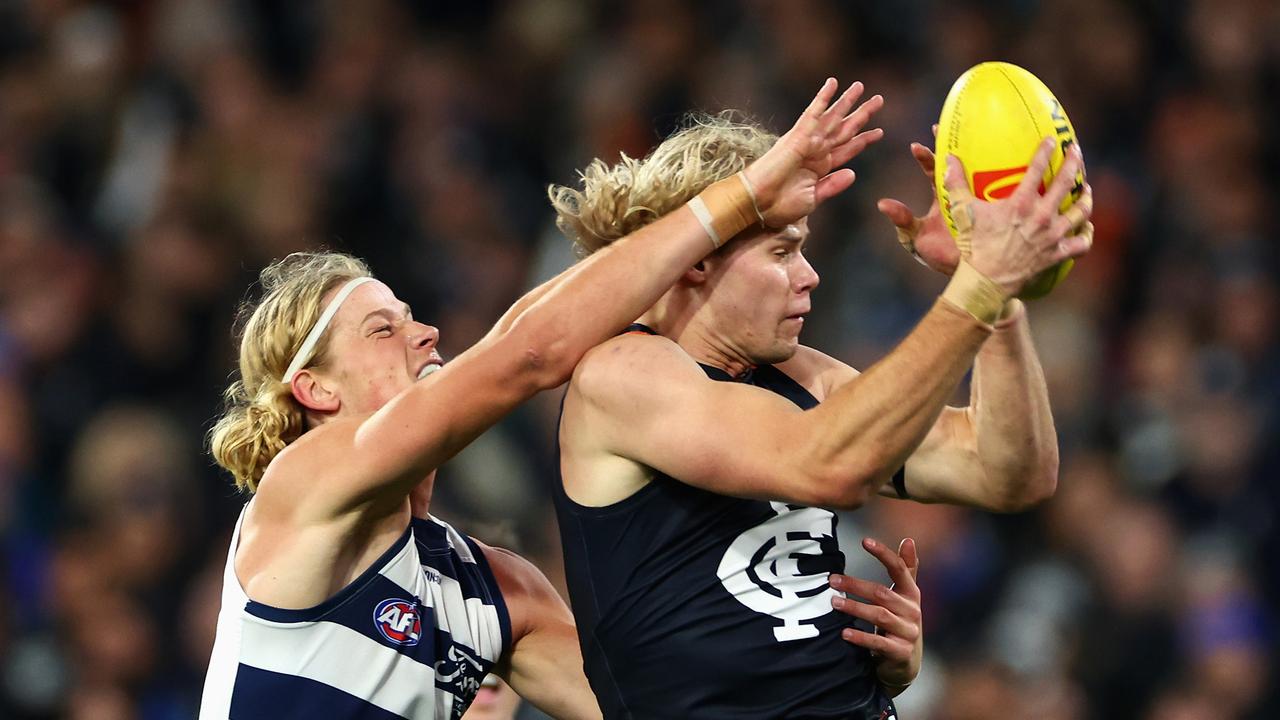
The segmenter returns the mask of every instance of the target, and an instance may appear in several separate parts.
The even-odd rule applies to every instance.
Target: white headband
[[[359,286],[375,278],[364,276],[349,280],[337,293],[324,310],[306,337],[303,343],[293,358],[280,382],[290,383],[294,376],[312,357],[317,343],[335,314],[348,296]]]

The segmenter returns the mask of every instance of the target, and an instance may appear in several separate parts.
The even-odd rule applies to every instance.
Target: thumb
[[[971,201],[974,197],[970,189],[965,170],[961,160],[953,154],[948,154],[946,158],[946,168],[944,178],[944,185],[951,196],[951,201],[953,205],[960,202]]]
[[[919,564],[917,550],[914,540],[910,538],[904,538],[901,542],[898,551],[899,556],[902,558],[913,579],[917,578]]]
[[[916,219],[909,208],[903,203],[895,199],[884,198],[878,201],[877,205],[877,209],[891,221],[896,226],[905,230],[912,230]]]
[[[921,169],[925,176],[932,180],[935,172],[935,157],[932,151],[920,143],[912,143],[910,147],[911,154]]]

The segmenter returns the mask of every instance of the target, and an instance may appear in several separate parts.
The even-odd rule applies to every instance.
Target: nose
[[[806,293],[811,291],[817,287],[820,281],[820,277],[807,258],[800,254],[793,279],[793,284],[797,293]]]
[[[417,322],[414,322],[414,331],[409,334],[411,344],[416,349],[429,349],[437,345],[439,337],[439,331],[436,327]]]

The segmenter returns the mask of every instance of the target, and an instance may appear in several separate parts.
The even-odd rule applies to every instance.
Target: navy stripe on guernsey
[[[841,630],[852,624],[867,626],[831,609],[828,574],[844,568],[845,559],[835,534],[837,515],[825,509],[717,495],[651,469],[652,479],[632,496],[606,507],[586,507],[573,502],[558,483],[555,494],[569,589],[582,647],[586,674],[606,718],[760,719],[794,718],[878,720],[895,715],[894,706],[875,679],[870,653],[841,639]],[[763,365],[735,378],[718,368],[701,365],[710,381],[747,383],[784,397],[804,411],[817,406],[818,400],[799,383],[772,365]],[[628,331],[653,332],[635,324]]]
[[[247,599],[235,577],[232,563],[239,527],[233,537],[224,589],[224,601],[200,717],[226,717],[242,720],[289,718],[457,718],[468,707],[481,681],[512,641],[509,614],[483,552],[472,540],[437,520],[414,519],[404,532],[363,574],[326,601],[306,610],[280,609]]]
[[[401,720],[402,716],[382,709],[324,683],[307,678],[264,670],[241,664],[238,670],[231,717],[259,717],[358,718],[362,720]]]

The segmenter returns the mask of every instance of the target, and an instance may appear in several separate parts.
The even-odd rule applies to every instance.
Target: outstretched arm
[[[309,447],[308,453],[292,453],[300,477],[317,478],[328,491],[313,493],[321,515],[334,516],[371,503],[400,503],[416,483],[516,406],[540,390],[562,384],[587,350],[615,334],[653,304],[683,273],[715,248],[708,226],[727,241],[758,218],[743,183],[736,177],[725,180],[717,196],[733,202],[710,203],[701,219],[692,208],[698,199],[614,243],[608,252],[597,253],[535,292],[537,298],[519,302],[504,331],[496,332],[404,392],[369,417],[327,423],[323,433],[307,433],[293,445]],[[862,86],[857,83],[836,99],[837,81],[829,79],[791,130],[744,172],[755,192],[760,217],[770,226],[783,226],[812,212],[817,204],[847,188],[854,181],[851,169],[837,169],[879,135],[876,131],[860,132],[882,101],[878,95],[854,110]],[[334,467],[342,467],[342,476],[326,483]]]

